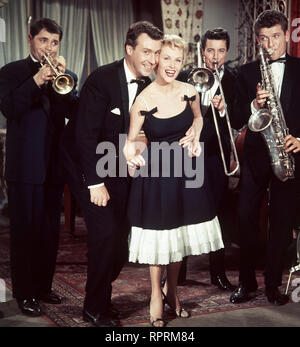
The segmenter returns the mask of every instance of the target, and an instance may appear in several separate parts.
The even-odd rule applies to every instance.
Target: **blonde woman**
[[[199,164],[199,156],[201,151],[199,141],[202,125],[199,96],[195,88],[192,85],[175,80],[184,64],[185,43],[181,38],[175,35],[165,35],[156,72],[157,77],[137,98],[130,111],[130,129],[124,149],[124,153],[129,166],[141,167],[137,171],[132,183],[128,211],[131,228],[129,243],[129,261],[138,263],[149,264],[152,291],[150,303],[150,322],[152,326],[161,327],[165,325],[163,318],[163,307],[165,302],[177,317],[186,318],[190,315],[182,306],[177,295],[177,279],[183,256],[196,255],[213,251],[223,247],[219,224],[211,195],[206,186],[197,185],[192,188],[187,188],[186,163],[186,158],[191,157],[194,165]],[[136,153],[135,140],[142,126],[148,140],[147,155]],[[190,127],[193,127],[195,136],[187,149],[180,145],[180,141]],[[160,287],[161,277],[166,266],[167,279],[162,292]],[[161,145],[162,151],[157,154],[154,149]],[[170,172],[165,175],[166,163]],[[178,163],[178,158],[185,158],[182,162]],[[167,151],[167,158],[163,148],[172,150]],[[148,174],[141,174],[144,168]],[[180,168],[182,174],[177,173]]]

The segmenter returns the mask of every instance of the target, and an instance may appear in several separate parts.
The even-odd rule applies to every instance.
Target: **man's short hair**
[[[226,46],[227,50],[229,50],[230,44],[230,37],[227,31],[224,29],[220,27],[209,30],[207,30],[204,34],[201,39],[201,48],[204,50],[206,46],[206,43],[208,39],[213,40],[225,40],[226,42]]]
[[[260,35],[259,34],[260,29],[265,28],[269,28],[274,26],[280,24],[282,29],[285,34],[288,28],[288,21],[286,17],[283,13],[276,10],[267,10],[263,12],[257,17],[257,18],[254,24],[254,31],[256,36]]]
[[[129,28],[126,37],[125,46],[125,50],[127,45],[129,45],[135,48],[137,44],[137,39],[141,34],[146,33],[151,39],[156,40],[162,40],[163,38],[163,32],[158,28],[151,23],[146,21],[141,21],[139,22],[133,23]]]
[[[44,29],[48,31],[49,33],[54,34],[58,34],[59,36],[59,40],[61,41],[63,33],[61,26],[57,24],[54,20],[47,18],[42,18],[37,20],[30,25],[30,33],[32,37],[33,37],[39,34],[40,31]]]

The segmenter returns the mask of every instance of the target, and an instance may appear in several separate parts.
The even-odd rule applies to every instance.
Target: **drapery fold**
[[[59,54],[65,57],[67,64],[67,68],[77,74],[79,81],[80,81],[83,72],[86,49],[87,28],[88,22],[88,16],[89,8],[86,0],[68,0],[58,1],[48,0],[43,2],[41,8],[41,13],[40,17],[47,17],[53,19],[63,27],[63,37]]]
[[[21,1],[11,1],[5,6],[0,9],[0,18],[2,18],[5,24],[5,42],[0,42],[0,67],[12,61],[18,60],[23,58],[29,54],[27,35],[28,35],[27,23],[27,19],[29,11],[29,0],[25,0]]]
[[[98,65],[102,65],[121,58],[124,54],[125,35],[130,25],[134,22],[131,0],[104,0],[100,1],[96,0],[91,0],[90,3],[91,9],[90,13],[91,17],[91,24],[92,32],[95,48],[95,52]]]
[[[67,68],[75,72],[80,80],[83,73],[87,47],[87,35],[90,34],[90,39],[93,39],[95,53],[98,66],[112,62],[124,56],[124,50],[125,36],[129,26],[133,23],[134,19],[133,10],[131,0],[50,0],[36,1],[24,0],[20,1],[16,0],[10,0],[8,4],[0,10],[0,16],[6,23],[6,42],[0,42],[0,67],[10,62],[24,58],[29,54],[27,39],[28,31],[27,19],[34,13],[36,18],[48,17],[54,20],[62,26],[63,30],[63,37],[59,54],[66,58]],[[30,3],[34,5],[30,10]]]

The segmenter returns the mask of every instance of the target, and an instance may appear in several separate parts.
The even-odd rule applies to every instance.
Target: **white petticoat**
[[[166,265],[173,262],[181,261],[185,256],[194,255],[198,255],[215,251],[224,247],[219,222],[217,217],[209,221],[197,224],[179,227],[179,228],[168,230],[154,230],[144,229],[132,226],[129,238],[129,261],[143,264],[160,265]]]

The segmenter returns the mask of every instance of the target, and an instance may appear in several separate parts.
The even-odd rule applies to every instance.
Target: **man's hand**
[[[56,65],[57,70],[61,73],[64,73],[66,69],[66,62],[64,57],[62,56],[57,56],[55,59],[57,64]]]
[[[265,103],[267,99],[270,95],[268,91],[261,88],[261,84],[259,83],[258,82],[257,89],[256,97],[254,100],[254,106],[256,109],[257,110],[263,108],[264,108]]]
[[[296,153],[300,151],[300,141],[296,138],[291,135],[287,135],[284,140],[285,142],[285,151],[288,153],[292,151],[294,152],[292,153]]]
[[[103,207],[107,206],[107,203],[110,198],[109,194],[105,186],[99,186],[101,187],[90,188],[90,202],[94,204],[101,207],[102,205]]]
[[[225,108],[225,104],[223,99],[221,95],[216,95],[209,101],[211,101],[213,105],[219,112],[223,112]]]
[[[50,80],[53,80],[54,76],[54,72],[53,71],[49,65],[45,64],[33,77],[34,80],[36,84],[40,87]]]
[[[202,151],[202,149],[199,141],[193,141],[192,143],[191,141],[188,147],[188,156],[191,157],[199,157]]]

